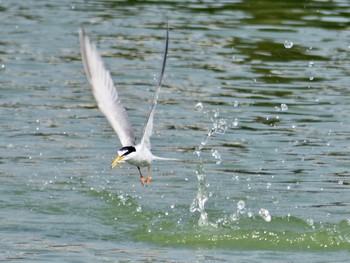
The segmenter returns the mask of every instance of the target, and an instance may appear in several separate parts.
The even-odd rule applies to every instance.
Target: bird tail
[[[164,161],[162,160],[167,161],[182,161],[182,160],[175,158],[166,158],[155,156],[153,156],[155,161],[160,160]]]

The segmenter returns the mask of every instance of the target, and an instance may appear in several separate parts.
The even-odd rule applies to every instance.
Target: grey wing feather
[[[160,74],[158,81],[158,83],[153,100],[153,102],[144,128],[142,137],[141,141],[141,145],[143,145],[149,149],[151,149],[150,138],[152,134],[153,128],[153,119],[154,113],[158,98],[162,83],[164,73],[165,69],[168,50],[169,32],[169,26],[167,25],[166,37],[165,44],[162,66]]]
[[[127,112],[121,104],[118,98],[118,94],[110,74],[108,70],[106,70],[100,55],[95,46],[89,39],[82,28],[79,30],[80,42],[80,49],[85,72],[89,82],[92,87],[93,94],[98,104],[98,106],[101,111],[106,117],[114,130],[118,136],[120,141],[123,146],[130,146],[135,144],[134,132],[128,119]]]

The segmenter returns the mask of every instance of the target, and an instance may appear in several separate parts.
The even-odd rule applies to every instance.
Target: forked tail
[[[175,158],[166,158],[155,156],[153,156],[154,160],[158,161],[156,160],[169,161],[182,161],[182,160]]]

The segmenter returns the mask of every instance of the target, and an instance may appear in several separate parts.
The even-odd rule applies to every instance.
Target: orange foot
[[[151,181],[151,177],[149,176],[148,176],[146,181],[147,185],[150,185]]]
[[[145,182],[145,179],[142,175],[140,178],[141,185],[144,186]]]
[[[150,185],[151,180],[150,171],[150,166],[148,166],[148,174],[146,182],[148,186],[149,185]]]

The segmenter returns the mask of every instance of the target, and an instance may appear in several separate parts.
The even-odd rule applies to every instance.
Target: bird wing
[[[89,82],[92,87],[93,94],[97,102],[99,108],[106,117],[118,136],[120,141],[123,146],[129,146],[134,145],[135,141],[134,132],[127,115],[126,111],[119,100],[117,91],[115,87],[109,71],[105,69],[104,64],[100,55],[96,48],[95,44],[91,43],[89,38],[84,31],[82,27],[79,32],[80,40],[80,49],[85,72]]]
[[[152,134],[153,128],[153,118],[156,105],[162,83],[166,62],[168,50],[169,31],[169,27],[167,24],[166,38],[165,42],[165,46],[162,65],[161,71],[159,76],[158,83],[154,96],[152,105],[145,125],[143,131],[143,133],[141,141],[141,146],[145,146],[146,148],[151,149],[150,138]]]

